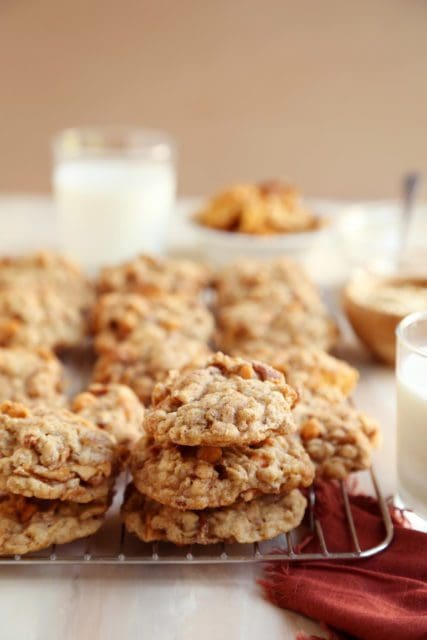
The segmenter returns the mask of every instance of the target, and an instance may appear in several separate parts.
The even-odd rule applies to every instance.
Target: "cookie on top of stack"
[[[267,365],[216,353],[203,366],[183,373],[172,372],[165,383],[157,384],[153,393],[152,406],[146,414],[145,427],[147,434],[136,444],[131,456],[132,484],[128,486],[122,511],[126,528],[145,541],[166,540],[179,544],[229,542],[252,542],[272,538],[299,525],[304,515],[306,501],[299,489],[311,484],[314,474],[313,465],[294,433],[296,429],[291,410],[296,398],[295,391],[285,383],[283,375]]]
[[[100,527],[111,500],[114,479],[118,470],[121,438],[134,419],[142,421],[143,408],[130,389],[125,388],[119,394],[115,388],[106,390],[101,400],[97,394],[95,403],[88,400],[96,392],[90,388],[83,399],[75,400],[76,414],[66,409],[68,402],[64,393],[63,366],[52,350],[82,346],[87,335],[89,310],[94,300],[94,290],[77,266],[62,256],[42,252],[33,255],[0,259],[0,555],[23,554],[92,534]],[[133,440],[141,435],[141,428],[133,425]],[[110,408],[114,402],[115,408],[110,414],[100,406]]]
[[[316,346],[325,350],[330,350],[338,338],[338,329],[322,301],[316,288],[300,265],[288,258],[282,257],[267,261],[240,259],[233,262],[217,274],[214,283],[216,288],[217,346],[226,353],[237,348],[245,349],[251,346],[256,347],[258,343],[268,343],[271,347],[280,348],[293,345],[306,346]]]
[[[316,467],[316,476],[331,479],[343,479],[353,472],[367,469],[371,466],[373,449],[379,442],[379,427],[376,421],[357,409],[350,400],[350,396],[358,381],[358,372],[347,363],[334,357],[315,347],[291,347],[284,349],[277,349],[272,345],[259,343],[255,345],[248,344],[243,348],[238,346],[231,351],[236,355],[258,359],[268,363],[283,373],[287,382],[298,392],[299,400],[294,410],[294,415],[303,445]]]
[[[39,550],[54,544],[64,543],[92,534],[100,527],[111,500],[112,489],[118,466],[116,443],[111,436],[91,423],[65,409],[36,406],[27,407],[19,403],[5,402],[0,405],[0,555],[21,554]]]
[[[209,282],[210,272],[202,265],[187,260],[162,260],[141,256],[130,262],[102,270],[98,282],[99,298],[94,308],[92,326],[95,339],[95,348],[99,356],[93,374],[93,381],[103,383],[121,383],[131,387],[143,403],[149,404],[155,382],[164,380],[171,369],[182,369],[203,362],[210,353],[208,345],[214,330],[214,321],[212,315],[201,300],[200,293]]]

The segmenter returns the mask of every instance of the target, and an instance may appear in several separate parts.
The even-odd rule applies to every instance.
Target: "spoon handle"
[[[401,223],[400,254],[402,258],[406,248],[409,228],[414,206],[421,182],[421,174],[417,172],[408,172],[403,178],[402,208]]]

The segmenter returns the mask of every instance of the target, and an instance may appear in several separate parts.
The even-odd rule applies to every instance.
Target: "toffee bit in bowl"
[[[268,235],[294,233],[316,230],[323,225],[324,220],[313,214],[302,202],[299,192],[293,187],[277,181],[270,181],[259,184],[241,184],[235,185],[214,196],[206,206],[196,214],[195,219],[200,225],[219,230],[257,235]]]

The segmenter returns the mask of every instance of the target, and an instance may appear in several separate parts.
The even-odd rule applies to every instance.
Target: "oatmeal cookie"
[[[347,477],[349,473],[370,468],[373,447],[377,445],[379,440],[379,428],[377,422],[352,406],[348,400],[333,404],[322,399],[316,398],[309,401],[304,401],[297,405],[294,412],[302,443],[308,454],[316,467],[316,473],[317,477],[341,479]]]
[[[63,291],[65,295],[72,293],[84,296],[84,294],[92,299],[92,289],[87,279],[77,264],[64,256],[44,251],[23,256],[0,258],[0,288],[6,288],[10,286],[24,286],[38,282]]]
[[[85,391],[77,395],[71,403],[71,410],[83,418],[93,423],[113,436],[118,445],[127,448],[143,435],[144,408],[134,392],[127,386],[119,384],[106,384],[94,383]]]
[[[7,400],[22,402],[32,402],[41,401],[47,404],[61,404],[65,401],[62,394],[63,388],[63,371],[61,363],[51,351],[41,348],[31,351],[19,348],[14,349],[0,348],[0,402]]]
[[[165,540],[178,545],[199,544],[213,544],[224,541],[228,543],[249,543],[271,539],[296,527],[302,522],[307,502],[299,490],[295,490],[283,495],[259,496],[248,502],[240,502],[227,507],[197,511],[184,511],[163,505],[145,497],[137,491],[133,485],[128,485],[122,510],[123,520],[128,531],[135,534],[145,542]]]
[[[86,310],[76,305],[61,292],[43,284],[34,283],[31,287],[16,287],[0,288],[0,346],[33,348],[41,346],[47,348],[58,349],[78,346],[85,338],[88,328]]]
[[[63,256],[45,251],[24,256],[0,258],[0,289],[20,289],[31,290],[34,286],[48,289],[72,305],[81,312],[87,312],[94,301],[94,288],[76,263]]]
[[[212,352],[203,342],[175,334],[165,335],[158,327],[147,327],[140,333],[141,341],[137,349],[133,347],[129,350],[126,345],[122,345],[112,352],[102,354],[96,362],[93,373],[93,380],[102,383],[120,383],[129,386],[146,406],[150,404],[153,388],[157,382],[165,380],[171,369],[182,370],[204,363]]]
[[[110,501],[107,497],[85,504],[81,504],[56,500],[44,500],[3,493],[0,497],[0,556],[34,552],[48,547],[54,544],[64,544],[94,534],[101,526]]]
[[[217,276],[215,282],[217,293],[216,305],[218,326],[217,346],[226,352],[246,343],[260,340],[268,342],[277,347],[286,347],[291,344],[315,346],[328,350],[334,345],[338,336],[338,330],[321,299],[316,288],[300,265],[287,258],[277,258],[269,261],[261,261],[241,259],[224,268]]]
[[[97,285],[99,293],[114,292],[126,292],[139,293],[145,296],[164,294],[180,294],[188,296],[196,296],[209,282],[211,278],[210,270],[206,265],[188,260],[168,259],[161,259],[145,255],[141,255],[134,259],[119,265],[102,268]]]
[[[122,344],[137,351],[147,339],[147,331],[151,329],[159,336],[165,337],[172,334],[177,333],[181,336],[207,342],[213,334],[214,322],[212,315],[204,305],[193,299],[187,299],[180,296],[167,295],[153,298],[145,298],[137,294],[129,293],[112,293],[101,296],[94,309],[93,318],[93,330],[95,334],[95,347],[98,353],[113,352]]]
[[[158,502],[180,509],[202,509],[229,505],[239,500],[249,501],[261,493],[272,494],[286,493],[295,488],[311,485],[314,474],[314,468],[309,458],[298,440],[290,436],[276,436],[256,445],[222,448],[210,446],[188,447],[173,445],[161,446],[150,438],[143,437],[132,451],[131,466],[134,482],[138,490]]]
[[[238,444],[255,444],[275,434],[291,433],[296,430],[291,411],[298,395],[286,384],[282,375],[270,366],[254,361],[250,362],[239,358],[232,358],[218,352],[209,359],[205,367],[180,374],[173,372],[165,383],[160,383],[155,387],[152,398],[153,409],[146,414],[145,430],[158,442],[173,442],[177,444],[192,446],[202,445],[223,446]]]
[[[286,380],[298,393],[301,399],[308,394],[333,402],[339,402],[350,395],[356,386],[359,376],[357,370],[344,361],[334,357],[322,350],[314,347],[303,347],[291,346],[284,349],[278,349],[263,341],[243,343],[240,348],[233,349],[233,355],[250,358],[266,362],[284,374]]]
[[[218,329],[216,335],[216,343],[218,348],[226,352],[232,352],[245,349],[246,343],[261,342],[266,342],[276,349],[286,348],[293,345],[315,347],[326,350],[330,349],[336,342],[337,334],[336,326],[326,313],[316,314],[294,305],[292,309],[266,301],[263,305],[260,301],[246,300],[221,308],[217,314]]]
[[[286,257],[280,257],[269,260],[257,260],[246,258],[238,258],[226,266],[215,275],[214,284],[217,296],[217,306],[221,307],[245,300],[250,300],[262,302],[269,300],[273,302],[277,301],[288,308],[294,305],[299,308],[310,309],[313,313],[317,310],[325,310],[317,289],[302,266],[298,262]]]
[[[112,437],[91,423],[65,409],[50,409],[38,407],[28,408],[18,403],[5,402],[0,405],[0,491],[45,499],[72,501],[85,503],[105,496],[109,493],[117,465],[117,453],[115,443]]]
[[[323,222],[303,205],[299,193],[294,187],[274,181],[257,184],[239,184],[231,187],[214,197],[196,216],[196,220],[202,225],[225,231],[261,235],[266,235],[307,231],[319,228]]]

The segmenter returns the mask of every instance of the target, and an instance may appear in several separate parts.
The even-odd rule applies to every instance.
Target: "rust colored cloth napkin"
[[[281,607],[299,612],[320,622],[331,632],[330,637],[341,639],[356,638],[366,640],[427,640],[427,534],[405,528],[403,519],[394,514],[395,532],[392,542],[386,550],[368,559],[351,562],[337,561],[310,561],[299,563],[276,562],[267,566],[264,579],[260,581],[269,600]],[[330,551],[344,551],[352,548],[343,513],[341,491],[335,483],[320,483],[316,492],[318,496],[318,512],[325,534],[327,546]],[[368,496],[354,495],[349,498],[362,550],[378,544],[385,536],[376,501]],[[304,551],[320,552],[317,539],[311,538],[302,544]]]

